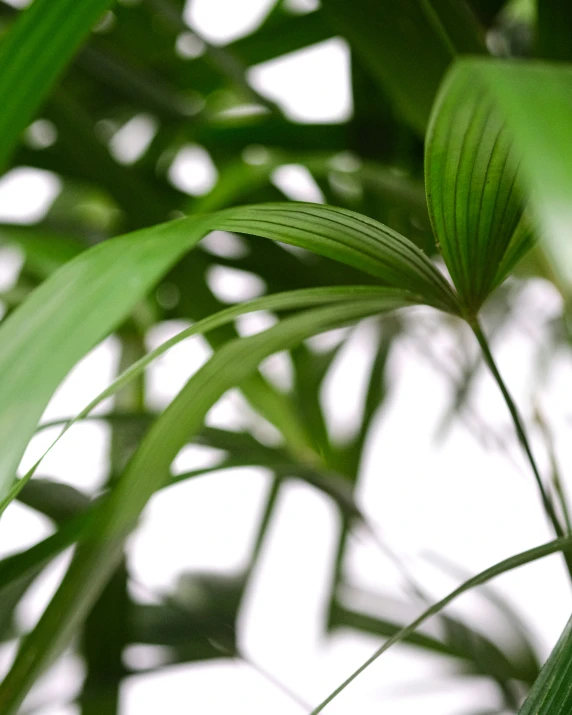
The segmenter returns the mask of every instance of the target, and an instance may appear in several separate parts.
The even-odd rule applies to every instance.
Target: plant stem
[[[520,443],[530,465],[539,490],[544,509],[550,521],[557,536],[562,537],[565,533],[554,507],[552,500],[545,489],[542,480],[539,469],[533,454],[523,421],[516,405],[499,371],[490,349],[487,339],[476,317],[469,324],[478,341],[482,351],[485,362],[489,368],[502,394],[511,416]],[[572,579],[572,554],[565,551],[563,553],[569,573]]]

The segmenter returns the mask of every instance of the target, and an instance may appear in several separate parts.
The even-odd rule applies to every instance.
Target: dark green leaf
[[[379,80],[380,84],[392,99],[405,119],[420,133],[424,133],[433,100],[439,84],[454,55],[453,47],[438,18],[427,2],[419,0],[402,0],[398,4],[392,0],[380,0],[374,4],[366,0],[354,0],[350,4],[344,0],[323,0],[323,11],[332,21],[338,32],[345,36],[365,64]]]
[[[427,196],[430,216],[437,241],[468,316],[474,316],[497,282],[497,275],[521,216],[522,198],[517,181],[519,158],[503,116],[478,79],[468,72],[452,71],[444,82],[434,108],[427,138],[425,166]]]
[[[542,670],[523,706],[519,711],[519,715],[555,715],[569,713],[572,709],[572,689],[570,685],[570,671],[572,667],[572,620],[570,620]]]
[[[308,249],[352,266],[377,277],[387,285],[417,294],[423,302],[455,314],[458,310],[456,297],[443,277],[423,252],[407,239],[378,222],[351,211],[313,204],[290,203],[286,204],[268,204],[221,211],[216,220],[216,228],[268,237],[286,243]]]
[[[0,135],[2,139],[0,146],[0,170],[4,168],[22,132],[30,121],[47,94],[94,24],[111,4],[111,0],[35,0],[29,8],[18,18],[0,47]]]

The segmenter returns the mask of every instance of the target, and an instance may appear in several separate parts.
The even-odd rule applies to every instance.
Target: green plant
[[[414,634],[423,619],[440,612],[454,596],[501,573],[559,550],[572,577],[572,545],[564,493],[548,484],[535,458],[528,429],[495,363],[480,317],[509,273],[527,256],[530,271],[553,281],[567,301],[572,279],[572,263],[567,246],[572,178],[572,43],[561,34],[572,15],[564,2],[538,3],[538,54],[564,62],[486,58],[485,34],[504,3],[477,1],[466,3],[412,0],[403,3],[325,0],[321,9],[297,17],[278,4],[258,31],[224,49],[205,45],[204,54],[190,62],[174,53],[175,39],[186,30],[179,3],[159,0],[113,5],[113,31],[93,36],[63,76],[64,69],[110,1],[37,0],[12,22],[12,9],[0,6],[8,26],[0,47],[0,160],[4,167],[21,164],[49,169],[63,177],[64,190],[42,223],[28,227],[2,226],[2,238],[23,248],[25,261],[0,330],[0,491],[3,512],[16,497],[53,519],[58,529],[38,545],[0,561],[4,624],[8,630],[16,604],[36,576],[62,549],[77,544],[64,580],[35,628],[22,638],[18,654],[0,689],[0,711],[14,714],[39,675],[81,631],[88,673],[80,701],[83,713],[116,713],[118,687],[125,674],[120,655],[129,637],[110,617],[120,602],[126,613],[138,610],[126,588],[125,541],[152,494],[172,483],[171,464],[183,445],[196,440],[226,450],[222,466],[261,465],[272,471],[274,481],[249,568],[231,590],[226,611],[211,620],[235,618],[283,480],[296,475],[332,497],[342,517],[338,564],[344,552],[349,529],[365,520],[353,497],[364,444],[374,413],[383,400],[382,382],[393,331],[403,330],[398,319],[383,321],[361,425],[353,441],[338,446],[328,433],[316,396],[337,351],[314,356],[303,342],[315,334],[414,305],[425,305],[470,328],[504,398],[556,540],[505,561],[471,579],[410,626],[372,619],[368,630],[390,637],[368,663],[399,639],[448,655],[496,681],[513,712],[521,706],[513,681],[533,687],[520,713],[565,713],[572,710],[567,674],[572,655],[569,627],[539,675],[533,651],[507,655],[495,641],[453,617],[443,616],[443,639]],[[103,398],[118,395],[121,407],[103,416],[113,427],[113,455],[106,492],[94,500],[34,474],[15,479],[18,464],[55,389],[81,357],[112,331],[121,339],[123,373],[74,420],[86,419]],[[351,45],[355,113],[346,125],[315,126],[292,123],[247,84],[245,67],[331,36],[341,30]],[[207,334],[214,352],[161,415],[149,415],[142,400],[144,368],[171,345],[195,334]],[[270,295],[224,309],[208,288],[204,272],[220,260],[194,247],[214,229],[241,233],[251,252],[227,262],[263,277]],[[222,395],[237,386],[255,410],[281,433],[281,447],[264,446],[249,434],[205,429],[204,417]],[[166,181],[165,162],[189,140],[207,146],[221,172],[211,193],[193,202]],[[161,127],[134,167],[116,163],[96,134],[103,120],[123,122],[144,111],[154,113]],[[299,163],[310,170],[329,202],[343,208],[284,201],[270,181],[272,170],[284,163]],[[236,643],[192,633],[186,642],[174,644],[174,661],[240,655]],[[290,350],[297,381],[290,392],[279,391],[257,371],[266,356]],[[145,353],[143,336],[152,325],[170,317],[192,318],[193,325],[156,351]],[[239,339],[232,323],[239,315],[260,310],[286,313],[274,328]],[[54,145],[34,148],[19,138],[40,109],[59,132]],[[505,14],[494,27],[510,54],[519,54],[519,35]],[[330,606],[330,627],[357,624],[336,600],[337,568]],[[255,102],[264,113],[236,121],[223,110]],[[268,147],[261,165],[241,160],[240,151],[253,144]],[[173,307],[150,292],[159,283],[176,288],[180,300]],[[335,157],[349,150],[362,161],[353,172],[336,168]],[[285,243],[315,255],[312,263],[282,249]],[[452,278],[450,284],[434,263],[437,248]],[[191,90],[208,98],[203,109],[193,108]],[[174,616],[167,603],[156,615],[167,625]],[[205,614],[186,614],[204,625]],[[423,162],[427,208],[421,183]],[[175,210],[186,216],[166,221]],[[333,696],[312,711],[321,712]]]

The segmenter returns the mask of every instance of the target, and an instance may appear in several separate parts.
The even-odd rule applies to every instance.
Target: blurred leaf
[[[402,306],[402,298],[389,294],[370,302],[348,303],[306,312],[286,320],[262,333],[234,341],[219,350],[190,380],[146,435],[131,462],[106,501],[88,536],[77,550],[69,569],[54,597],[35,628],[24,640],[8,675],[0,686],[0,705],[5,715],[13,715],[38,675],[66,645],[102,590],[121,557],[124,540],[135,525],[140,512],[154,492],[167,482],[171,462],[191,435],[199,430],[207,412],[226,391],[248,377],[268,355],[293,346],[315,333],[334,328],[363,317]]]
[[[351,3],[341,0],[323,0],[323,11],[332,21],[335,28],[345,37],[393,100],[404,118],[420,133],[424,133],[432,103],[439,84],[454,55],[453,47],[436,15],[427,2],[419,0],[406,0],[396,3],[391,0],[382,0],[373,4],[367,0],[355,0]]]
[[[490,26],[497,15],[505,4],[506,0],[470,0],[470,4],[475,13],[486,26]]]
[[[81,252],[84,248],[75,237],[46,232],[35,227],[5,225],[0,227],[0,241],[19,246],[24,252],[27,266],[41,279],[45,278]]]
[[[429,0],[432,6],[457,53],[462,54],[487,54],[485,42],[484,31],[466,0]]]
[[[300,15],[283,12],[279,20],[267,21],[256,32],[234,41],[227,46],[229,50],[247,65],[258,64],[331,38],[334,34],[321,9]]]
[[[33,509],[39,511],[58,524],[62,523],[71,518],[87,510],[90,505],[91,499],[87,495],[67,484],[47,479],[35,479],[27,483],[19,495],[19,501]]]
[[[2,109],[0,116],[0,133],[2,140],[0,151],[0,169],[4,167],[13,151],[21,133],[32,119],[36,111],[88,33],[91,27],[111,4],[111,0],[85,0],[80,3],[73,0],[35,0],[29,8],[22,13],[0,45],[0,105]]]
[[[572,61],[572,4],[566,0],[539,0],[537,4],[537,48],[540,56],[551,60]]]

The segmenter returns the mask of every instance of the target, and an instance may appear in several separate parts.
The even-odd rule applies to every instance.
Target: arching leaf
[[[67,644],[113,572],[122,555],[124,542],[149,498],[168,480],[171,463],[181,448],[201,427],[208,410],[229,389],[237,385],[255,371],[262,360],[271,354],[292,347],[311,335],[340,326],[361,318],[404,305],[399,297],[385,296],[371,301],[350,302],[309,311],[285,320],[268,330],[253,336],[232,341],[219,350],[191,379],[150,430],[93,523],[91,532],[79,548],[61,585],[36,627],[24,641],[10,671],[0,686],[0,710],[7,715],[14,715],[36,677]]]
[[[216,228],[262,236],[308,249],[352,266],[379,278],[384,284],[417,294],[423,302],[455,315],[458,311],[457,299],[447,282],[424,253],[410,241],[396,232],[372,219],[348,210],[313,204],[290,203],[286,204],[265,204],[222,211],[215,218]]]
[[[352,212],[308,204],[272,204],[259,207],[245,207],[203,217],[182,219],[113,239],[84,252],[52,275],[0,327],[0,428],[5,446],[0,455],[0,497],[5,496],[25,448],[52,394],[71,367],[124,319],[155,282],[188,250],[210,230],[224,228],[264,236],[303,247],[373,274],[388,284],[416,295],[417,300],[453,313],[458,313],[455,295],[439,272],[425,255],[405,238],[376,222]]]

